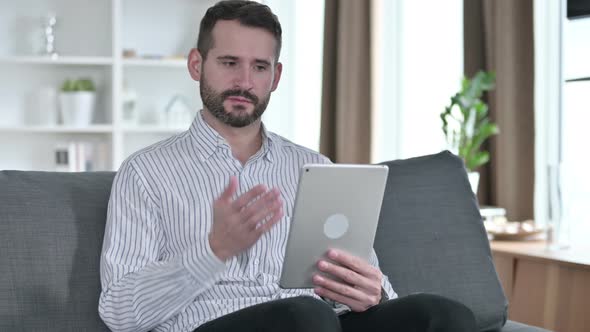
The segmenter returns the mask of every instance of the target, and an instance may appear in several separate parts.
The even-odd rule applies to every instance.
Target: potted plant
[[[94,113],[96,94],[96,89],[92,79],[83,78],[82,79],[72,80],[68,79],[62,84],[61,91],[59,98],[60,102],[60,112],[63,125],[80,126],[86,126],[90,124]]]
[[[476,169],[489,161],[489,152],[482,149],[482,143],[491,136],[499,133],[498,126],[489,119],[488,106],[481,98],[482,94],[493,89],[495,84],[495,73],[480,71],[471,79],[463,78],[461,90],[451,97],[451,102],[440,115],[443,124],[442,129],[445,135],[449,149],[463,160],[468,173],[469,179],[472,189],[476,194],[479,181],[479,174]]]

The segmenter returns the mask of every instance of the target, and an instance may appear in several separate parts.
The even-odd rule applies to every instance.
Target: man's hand
[[[217,257],[224,261],[238,254],[252,246],[263,234],[271,229],[283,216],[282,201],[278,189],[267,190],[265,185],[258,185],[234,200],[233,197],[237,190],[237,179],[232,175],[228,186],[218,199],[214,201],[213,212],[214,220],[209,237],[210,246]]]
[[[382,274],[379,269],[369,264],[360,258],[349,254],[339,250],[330,249],[328,253],[328,257],[342,266],[331,263],[325,260],[320,260],[317,265],[321,271],[336,277],[342,280],[342,283],[318,274],[313,277],[313,282],[317,285],[315,288],[315,293],[321,296],[346,305],[350,307],[352,311],[361,312],[379,303],[381,299],[381,288]]]

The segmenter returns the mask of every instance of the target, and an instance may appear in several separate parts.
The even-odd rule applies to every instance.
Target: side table
[[[498,274],[509,302],[509,319],[541,327],[558,332],[590,332],[590,247],[583,248],[577,247],[553,251],[547,250],[545,241],[490,241],[491,249]]]

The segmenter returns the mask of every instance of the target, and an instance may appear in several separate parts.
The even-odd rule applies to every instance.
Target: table
[[[495,266],[510,304],[509,309],[509,319],[549,329],[558,332],[590,332],[590,247],[578,247],[551,251],[547,250],[545,241],[490,241]]]

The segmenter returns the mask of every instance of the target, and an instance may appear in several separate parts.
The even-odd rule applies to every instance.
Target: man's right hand
[[[283,205],[278,189],[267,190],[266,186],[258,185],[234,200],[233,197],[237,190],[237,177],[231,176],[228,186],[218,199],[214,200],[213,212],[214,220],[209,237],[209,243],[215,255],[220,259],[224,261],[238,254],[251,247],[263,234],[271,229],[283,216]]]

